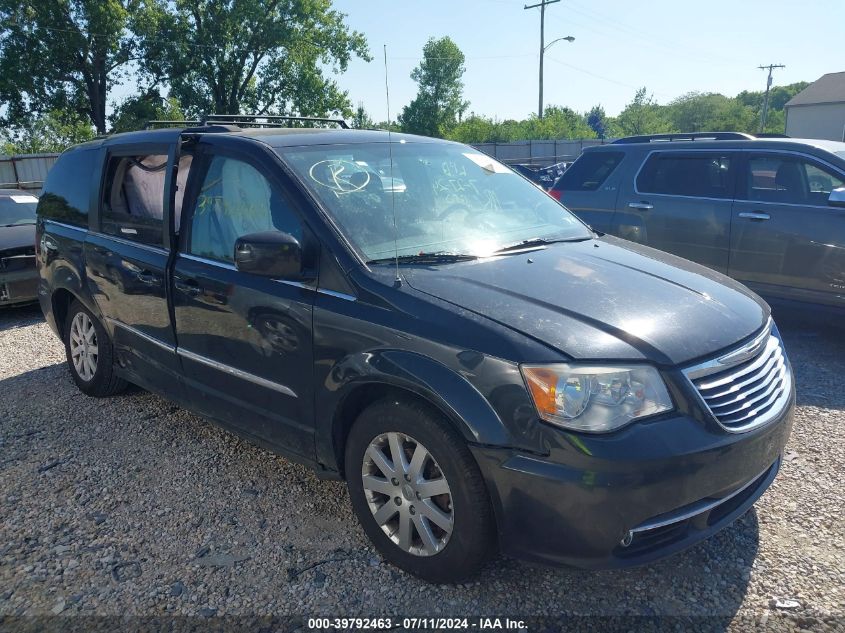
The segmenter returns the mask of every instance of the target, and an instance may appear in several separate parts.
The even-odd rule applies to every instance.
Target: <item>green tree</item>
[[[353,115],[351,122],[351,127],[354,129],[374,129],[374,123],[366,111],[362,102],[359,103]]]
[[[344,71],[353,56],[370,59],[364,35],[345,26],[345,15],[332,8],[331,0],[231,0],[227,2],[208,0],[141,0],[149,10],[140,14],[133,27],[144,38],[142,69],[151,76],[169,82],[171,93],[192,118],[204,113],[235,114],[239,113],[319,115],[342,114],[349,117],[352,113],[347,93],[323,73],[324,66],[336,72]]]
[[[419,66],[412,71],[411,77],[419,86],[418,94],[402,111],[398,118],[403,131],[430,136],[445,136],[456,125],[469,104],[463,100],[463,83],[461,79],[465,71],[464,63],[465,57],[453,40],[447,36],[439,39],[430,38],[423,49],[423,58]]]
[[[94,138],[95,133],[88,118],[72,112],[51,111],[42,116],[29,120],[27,124],[20,127],[4,129],[0,135],[1,153],[9,155],[20,154],[61,152],[70,146]]]
[[[106,133],[106,105],[110,88],[125,75],[136,48],[135,41],[127,29],[130,14],[140,12],[135,0],[0,0],[0,103],[6,106],[3,122],[8,125],[25,125],[33,113],[72,112],[88,118],[100,134]]]
[[[691,92],[676,99],[663,109],[668,119],[672,121],[673,127],[681,132],[727,131],[753,132],[755,127],[755,114],[752,108],[744,105],[737,100],[723,95],[714,93],[706,94]]]
[[[164,98],[157,89],[152,89],[141,95],[127,98],[114,108],[113,112],[109,117],[112,132],[123,132],[142,129],[146,122],[152,120],[183,120],[184,118],[179,102],[173,97]]]
[[[608,130],[608,123],[606,114],[604,108],[600,105],[596,105],[585,115],[585,120],[587,124],[593,131],[598,138],[602,139],[606,138]]]
[[[659,105],[654,102],[653,97],[649,95],[646,88],[642,87],[636,93],[634,98],[615,119],[613,135],[618,136],[662,133],[675,131],[671,122],[667,120]]]
[[[542,119],[533,114],[527,119],[519,123],[518,135],[520,139],[553,139],[576,138],[595,138],[596,134],[587,124],[584,117],[569,108],[551,105],[545,108],[544,115]]]
[[[501,136],[502,133],[501,126],[495,122],[490,118],[472,113],[451,129],[448,134],[448,138],[459,142],[471,144],[489,142],[498,142],[507,140]]]

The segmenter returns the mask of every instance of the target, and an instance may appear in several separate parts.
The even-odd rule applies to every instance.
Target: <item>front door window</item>
[[[246,162],[225,156],[215,156],[210,164],[199,192],[191,223],[188,252],[193,255],[228,263],[233,261],[235,243],[238,238],[251,233],[277,230],[289,233],[301,241],[303,228],[286,200],[256,168]]]

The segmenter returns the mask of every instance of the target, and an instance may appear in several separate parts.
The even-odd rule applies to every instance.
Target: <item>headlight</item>
[[[664,382],[656,369],[650,366],[595,366],[560,364],[546,365],[525,365],[520,368],[539,415],[543,420],[568,429],[590,432],[608,432],[619,428],[636,419],[671,410],[673,406]]]

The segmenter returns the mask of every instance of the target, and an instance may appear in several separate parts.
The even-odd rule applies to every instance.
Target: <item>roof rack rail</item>
[[[200,125],[229,123],[240,126],[271,127],[291,127],[290,123],[297,122],[324,123],[332,123],[336,124],[343,129],[349,129],[349,125],[342,118],[271,115],[216,114],[211,114],[203,117]]]
[[[146,130],[160,128],[180,127],[191,126],[196,126],[201,124],[201,121],[197,120],[147,120],[142,129]]]
[[[625,137],[616,140],[611,144],[624,144],[679,141],[712,140],[753,140],[755,137],[749,134],[738,132],[698,132],[694,133],[676,133],[645,135],[640,135]]]
[[[781,133],[758,133],[754,135],[756,138],[765,139],[771,138],[778,139],[786,139],[791,138],[789,135]]]

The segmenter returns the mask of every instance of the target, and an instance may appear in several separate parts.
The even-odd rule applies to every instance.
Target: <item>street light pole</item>
[[[540,7],[540,46],[539,69],[539,92],[538,115],[539,119],[543,117],[543,74],[544,55],[546,48],[544,41],[544,30],[545,6],[561,1],[559,0],[542,0],[539,3],[531,5],[525,5],[524,8],[526,10]]]

